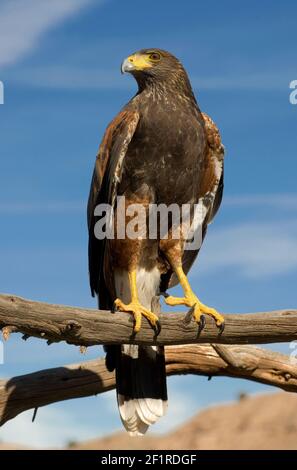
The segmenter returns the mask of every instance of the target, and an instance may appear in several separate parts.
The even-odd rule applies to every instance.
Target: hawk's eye
[[[161,57],[161,56],[158,52],[154,52],[149,54],[149,58],[151,61],[156,62],[160,61]]]

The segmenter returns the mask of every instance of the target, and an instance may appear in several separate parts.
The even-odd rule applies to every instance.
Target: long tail
[[[164,349],[157,347],[129,345],[123,345],[120,352],[120,357],[116,369],[117,396],[120,415],[124,426],[130,435],[143,435],[147,430],[149,426],[153,424],[161,417],[165,414],[167,406],[166,375],[165,370]]]
[[[108,369],[116,368],[116,384],[118,405],[121,419],[126,430],[132,435],[143,435],[147,430],[149,426],[153,424],[166,413],[167,405],[167,392],[164,348],[157,346],[122,345],[108,347],[106,361]],[[158,304],[154,299],[159,287],[160,278],[158,269],[148,273],[141,269],[137,274],[137,285],[140,301],[146,308],[151,308],[156,312]],[[126,272],[115,272],[117,294],[125,302],[129,302],[130,291]]]

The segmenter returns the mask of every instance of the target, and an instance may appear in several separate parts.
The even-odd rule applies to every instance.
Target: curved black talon
[[[204,328],[206,323],[206,320],[204,315],[201,315],[200,320],[198,326],[199,324],[198,331],[198,336]]]
[[[225,328],[225,322],[221,323],[218,328],[219,328],[219,334],[220,336],[223,332]]]
[[[189,315],[193,316],[193,315],[195,308],[196,304],[195,304],[188,310],[187,315],[188,316]]]
[[[134,330],[134,327],[130,336],[130,339],[133,340],[134,340],[137,334],[137,331]]]
[[[153,328],[154,328],[155,334],[157,337],[160,334],[161,330],[161,324],[159,320],[157,320],[156,323]]]
[[[111,308],[111,313],[116,313],[117,309],[116,305],[115,304],[114,302]]]
[[[186,325],[190,324],[193,318],[194,308],[195,310],[195,305],[191,307],[186,314],[184,318],[183,323]]]

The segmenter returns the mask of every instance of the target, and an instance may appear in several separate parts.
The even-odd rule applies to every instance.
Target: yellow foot
[[[214,318],[217,326],[222,333],[224,329],[224,317],[218,312],[213,308],[207,306],[201,302],[194,293],[191,293],[185,297],[180,298],[172,296],[165,295],[165,303],[170,306],[185,305],[189,307],[192,314],[196,322],[198,323],[201,331],[204,327],[205,323],[205,319],[204,315],[208,315]]]
[[[120,299],[116,299],[114,303],[117,310],[124,312],[132,313],[135,321],[134,328],[134,332],[136,333],[140,330],[141,326],[142,316],[146,318],[158,334],[161,330],[159,321],[158,316],[149,310],[144,307],[137,301],[131,302],[128,304],[123,303]]]

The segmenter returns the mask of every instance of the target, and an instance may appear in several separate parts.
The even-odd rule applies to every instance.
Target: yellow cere
[[[152,64],[148,55],[146,54],[135,54],[128,57],[128,61],[132,64],[136,70],[141,70],[152,67]]]

